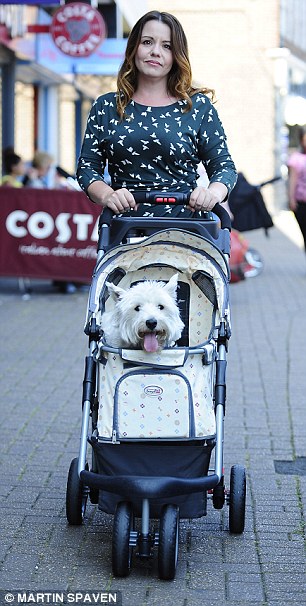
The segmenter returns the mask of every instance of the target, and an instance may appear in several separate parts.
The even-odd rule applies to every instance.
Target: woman
[[[294,213],[301,231],[303,237],[305,250],[306,253],[306,130],[304,127],[300,132],[300,150],[293,152],[288,161],[289,175],[289,207]]]
[[[224,201],[236,182],[236,170],[227,148],[226,137],[217,113],[207,95],[213,98],[214,90],[193,88],[186,36],[176,17],[164,12],[152,11],[143,16],[133,28],[129,37],[124,61],[118,75],[116,92],[100,96],[93,104],[88,121],[77,169],[78,183],[92,201],[117,213],[136,209],[133,191],[150,190],[190,193],[189,211],[185,208],[154,209],[153,213],[167,212],[173,214],[184,212],[188,215],[212,209],[216,203]],[[209,187],[197,186],[197,165],[202,161],[209,177]],[[103,171],[107,161],[111,185],[103,181]],[[140,204],[138,214],[144,214],[144,207]]]

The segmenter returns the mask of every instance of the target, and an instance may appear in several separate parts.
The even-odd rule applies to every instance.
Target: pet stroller
[[[206,213],[202,220],[159,217],[113,217],[104,209],[101,219],[98,257],[89,294],[85,331],[89,338],[89,351],[86,359],[83,389],[83,412],[79,456],[72,460],[67,481],[66,508],[68,522],[76,526],[82,523],[88,497],[103,511],[113,515],[112,568],[115,576],[126,576],[130,571],[133,548],[141,558],[148,558],[158,545],[158,572],[161,579],[174,579],[178,557],[179,518],[198,518],[206,515],[208,495],[215,509],[221,509],[227,501],[229,508],[229,531],[240,535],[244,531],[246,487],[245,469],[240,465],[231,466],[229,491],[225,488],[223,464],[223,443],[226,388],[226,360],[228,340],[230,336],[229,275],[230,220],[226,211],[217,204],[213,213]],[[126,289],[138,282],[152,279],[166,282],[178,272],[178,304],[185,329],[175,347],[148,353],[142,350],[115,348],[105,341],[101,328],[101,316],[115,304],[108,294],[106,282],[111,282]],[[136,201],[155,203],[186,203],[186,195],[168,195],[151,192],[135,196]],[[87,456],[88,443],[91,448],[90,465]],[[213,457],[215,469],[209,469]]]

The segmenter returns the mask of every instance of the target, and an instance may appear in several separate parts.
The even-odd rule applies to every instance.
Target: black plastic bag
[[[267,230],[273,226],[273,220],[267,209],[262,195],[260,191],[260,186],[251,185],[246,179],[242,173],[239,172],[237,182],[229,197],[229,207],[234,217],[232,223],[233,228],[241,232],[251,230],[262,228]],[[273,182],[274,180],[268,181]]]

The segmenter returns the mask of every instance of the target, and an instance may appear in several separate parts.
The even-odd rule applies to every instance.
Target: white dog
[[[104,313],[102,317],[102,327],[107,344],[114,347],[141,348],[147,352],[155,352],[172,345],[180,338],[184,325],[180,318],[176,295],[178,279],[177,273],[167,283],[159,281],[147,281],[141,282],[125,290],[111,283],[106,283],[110,294],[116,301],[114,309]]]

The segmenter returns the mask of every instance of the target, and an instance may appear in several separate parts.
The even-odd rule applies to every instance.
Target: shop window
[[[30,84],[25,84],[20,82],[16,82],[15,87],[15,129],[14,136],[16,153],[17,153],[26,161],[31,161],[34,153],[34,87]]]
[[[75,174],[75,99],[75,95],[74,91],[70,90],[71,87],[62,86],[60,92],[59,117],[59,139],[58,144],[59,154],[59,165],[68,172],[73,175]]]
[[[112,4],[99,4],[98,9],[102,16],[106,24],[107,32],[107,38],[117,38],[117,27],[116,23],[117,21],[116,8],[116,4]]]

